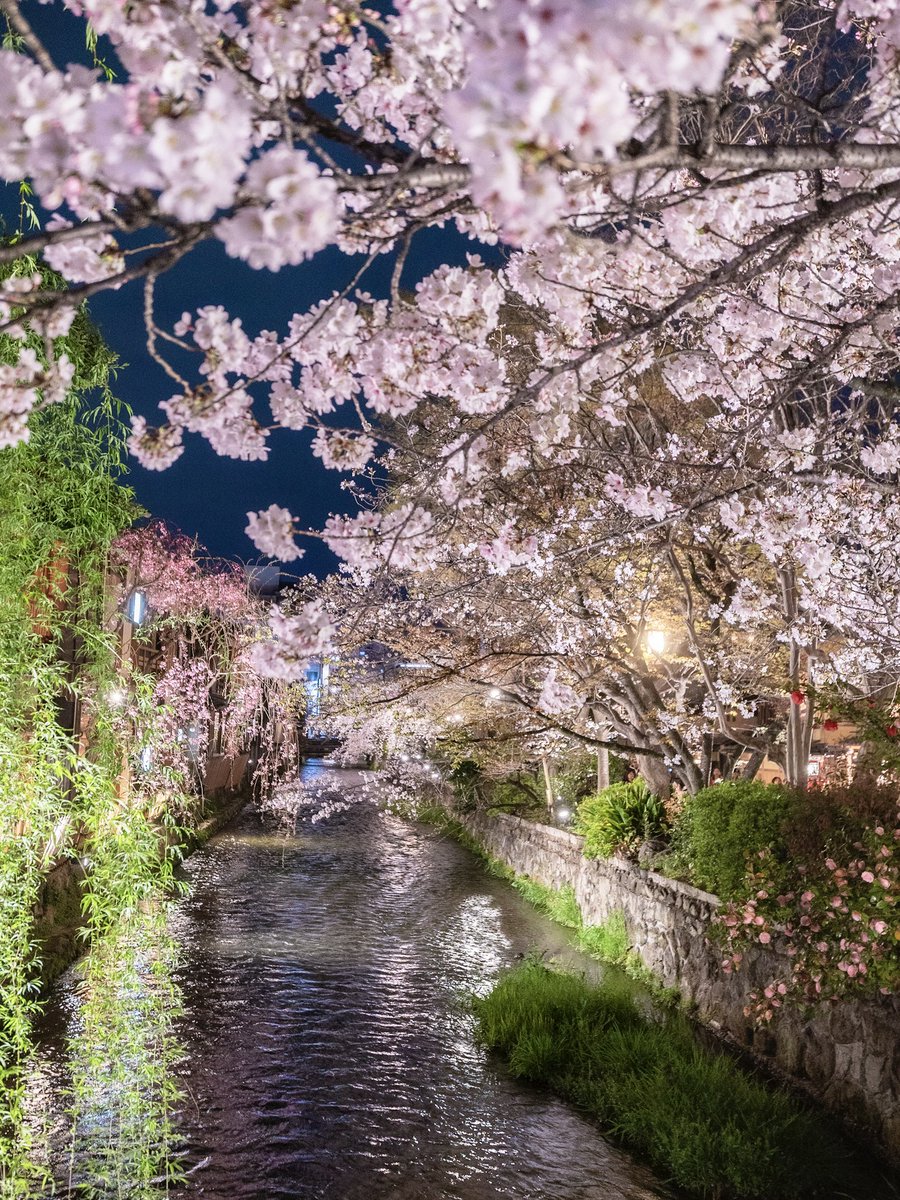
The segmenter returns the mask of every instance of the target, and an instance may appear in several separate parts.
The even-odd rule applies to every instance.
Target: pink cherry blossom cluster
[[[179,772],[188,788],[195,773],[203,770],[209,741],[209,690],[214,678],[210,664],[202,658],[193,658],[177,655],[157,680],[153,695],[157,718],[153,741],[153,766],[156,771],[167,770]]]
[[[145,591],[151,618],[177,620],[207,614],[228,619],[239,618],[249,613],[252,608],[245,575],[235,564],[212,561],[205,557],[198,543],[158,520],[125,531],[114,541],[111,551],[112,560],[123,570],[124,584],[132,588],[139,587]]]
[[[584,203],[568,189],[556,155],[582,163],[614,158],[619,147],[637,132],[645,115],[639,96],[665,90],[715,92],[729,62],[732,43],[750,23],[756,6],[743,0],[690,0],[659,5],[647,0],[605,3],[601,14],[592,0],[496,0],[465,32],[469,72],[465,84],[446,99],[443,109],[457,145],[473,166],[473,198],[491,213],[514,240],[529,240]],[[583,190],[585,181],[576,175],[573,188]]]
[[[257,512],[248,512],[247,534],[261,552],[282,562],[292,562],[299,558],[303,552],[297,545],[294,535],[294,520],[288,510],[276,504],[271,504],[268,509]]]
[[[288,614],[275,607],[269,615],[269,636],[255,642],[250,649],[247,661],[261,677],[292,681],[302,678],[310,659],[321,656],[328,651],[334,631],[320,602],[314,601],[304,605],[296,614]]]

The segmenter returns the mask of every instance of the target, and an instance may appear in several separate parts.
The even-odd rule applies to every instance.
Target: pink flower
[[[875,877],[872,871],[867,870],[862,872],[861,877],[863,881],[870,884],[874,882]]]
[[[763,944],[768,944],[771,940],[771,936],[768,932],[764,931],[758,935],[758,941]]]

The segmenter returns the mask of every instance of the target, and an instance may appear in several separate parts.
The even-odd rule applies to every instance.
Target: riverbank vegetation
[[[643,963],[638,953],[632,948],[622,912],[613,912],[602,925],[586,924],[573,888],[569,885],[556,889],[517,873],[500,860],[491,855],[466,827],[441,804],[422,804],[403,810],[403,815],[431,825],[460,843],[481,859],[489,873],[505,880],[530,904],[545,916],[572,931],[574,945],[585,954],[606,965],[616,967],[650,994],[658,1005],[675,1006],[681,997],[677,989],[665,987]]]
[[[66,387],[29,415],[28,439],[0,446],[0,1022],[0,1197],[49,1194],[49,1148],[26,1092],[33,1047],[33,1020],[40,1010],[48,963],[61,970],[77,927],[88,955],[73,1048],[108,1034],[107,1049],[90,1053],[62,1102],[71,1109],[73,1148],[88,1121],[77,1117],[90,1090],[78,1081],[100,1072],[97,1055],[115,1066],[121,1085],[106,1087],[111,1126],[132,1129],[116,1169],[129,1175],[129,1194],[167,1172],[164,1127],[169,1084],[154,1074],[170,1037],[176,992],[163,982],[170,956],[161,915],[148,933],[151,912],[163,912],[183,846],[205,814],[204,767],[208,746],[236,754],[254,740],[263,784],[278,770],[280,748],[271,734],[276,719],[290,719],[296,684],[258,679],[247,660],[264,624],[241,571],[209,564],[195,543],[154,525],[130,528],[142,514],[125,479],[125,411],[114,395],[117,361],[82,307],[57,337],[25,330],[37,362],[66,361]],[[43,939],[59,933],[54,911],[43,912],[47,874],[68,863],[71,887],[48,903],[65,905],[66,951],[44,953]],[[39,269],[33,259],[4,268],[9,279]],[[10,336],[1,333],[0,366],[14,360]],[[115,1051],[113,1032],[123,1046],[137,1038],[145,1051]],[[141,619],[124,620],[135,596],[140,596]]]
[[[842,1182],[853,1187],[852,1171],[831,1129],[785,1094],[768,1089],[729,1058],[700,1047],[686,1022],[676,1017],[648,1018],[613,980],[596,986],[531,960],[507,973],[487,996],[473,1000],[479,1037],[487,1047],[503,1055],[513,1075],[549,1087],[581,1108],[611,1136],[648,1160],[658,1173],[702,1200],[780,1200],[841,1194]]]
[[[787,970],[747,994],[747,1013],[767,1022],[785,1002],[809,1005],[841,995],[882,996],[900,992],[900,884],[900,812],[895,785],[869,780],[854,786],[801,790],[737,779],[711,786],[683,799],[670,817],[641,781],[611,787],[579,804],[574,828],[585,836],[584,851],[588,857],[607,857],[615,852],[633,855],[641,844],[652,851],[641,859],[656,870],[718,895],[724,904],[713,931],[723,944],[723,971],[738,971],[748,950],[775,943],[786,949]]]

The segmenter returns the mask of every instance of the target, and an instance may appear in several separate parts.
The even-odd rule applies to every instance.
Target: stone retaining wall
[[[870,1134],[892,1159],[900,1161],[900,1004],[897,999],[823,1007],[811,1020],[787,1010],[764,1028],[754,1028],[743,1012],[746,994],[783,971],[776,948],[762,947],[746,957],[739,974],[725,975],[720,968],[721,954],[707,943],[707,932],[719,902],[715,896],[641,868],[622,858],[589,861],[582,856],[582,839],[567,831],[505,815],[477,813],[460,818],[485,850],[518,873],[555,888],[573,887],[586,924],[601,925],[616,911],[622,912],[633,948],[666,986],[676,986],[705,1023],[721,1028],[748,1051],[803,1085],[835,1113]]]

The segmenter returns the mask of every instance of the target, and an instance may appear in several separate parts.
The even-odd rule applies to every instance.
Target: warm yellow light
[[[659,655],[665,651],[666,641],[666,636],[664,631],[660,630],[650,630],[647,634],[647,645],[650,652]]]

